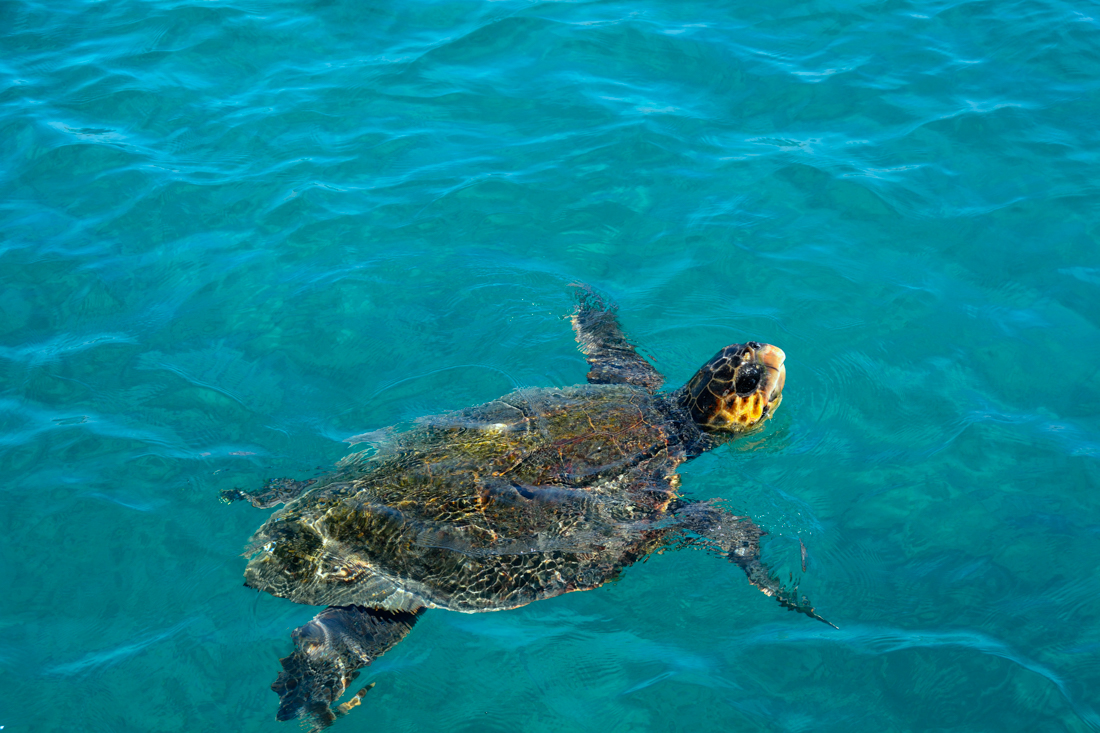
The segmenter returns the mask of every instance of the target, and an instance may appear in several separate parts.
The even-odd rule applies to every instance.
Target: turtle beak
[[[783,364],[786,354],[779,348],[770,344],[766,344],[757,349],[754,354],[756,363],[765,369],[764,383],[758,391],[766,395],[770,413],[774,411],[782,397],[782,392],[785,382],[785,368]]]

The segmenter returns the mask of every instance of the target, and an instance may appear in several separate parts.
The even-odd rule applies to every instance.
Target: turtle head
[[[773,415],[780,403],[785,379],[784,352],[776,346],[751,342],[727,346],[703,366],[686,385],[683,392],[683,404],[699,427],[708,431],[732,433],[743,433],[761,424]]]

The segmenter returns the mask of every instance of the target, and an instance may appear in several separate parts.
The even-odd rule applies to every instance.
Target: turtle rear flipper
[[[807,598],[798,594],[798,587],[788,590],[760,560],[760,537],[767,533],[746,517],[735,515],[709,502],[685,502],[674,513],[682,528],[693,535],[685,538],[686,543],[715,549],[726,554],[727,559],[741,567],[751,583],[767,595],[776,599],[783,607],[818,620],[834,628],[839,628],[817,614]]]
[[[373,684],[365,687],[346,703],[336,704],[349,685],[359,674],[358,670],[366,666],[401,640],[412,628],[423,609],[410,612],[393,612],[356,606],[333,606],[325,609],[308,623],[292,632],[295,652],[281,661],[283,668],[270,688],[280,696],[280,706],[276,716],[282,722],[298,717],[315,724],[315,730],[326,727],[356,706],[363,695]]]
[[[585,355],[590,368],[587,378],[590,384],[631,384],[654,392],[664,383],[664,377],[637,352],[634,345],[628,342],[617,320],[615,306],[606,306],[600,295],[587,286],[575,284],[577,304],[575,312],[571,319],[580,351]]]

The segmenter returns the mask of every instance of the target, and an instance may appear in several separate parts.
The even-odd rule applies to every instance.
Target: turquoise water
[[[624,327],[676,386],[724,344],[757,338],[787,351],[785,403],[764,433],[686,465],[683,486],[694,498],[721,497],[769,530],[766,558],[794,578],[839,631],[784,611],[752,588],[732,565],[692,551],[654,556],[611,585],[496,614],[427,613],[408,639],[364,672],[377,686],[334,731],[1100,731],[1100,131],[1100,11],[1093,5],[1052,0],[1004,2],[551,3],[503,2],[7,2],[0,4],[0,586],[0,727],[20,731],[286,731],[269,688],[293,629],[316,611],[241,587],[244,543],[267,513],[217,500],[221,489],[258,486],[267,476],[311,476],[350,451],[344,439],[415,417],[483,402],[515,387],[577,384],[586,372],[567,321],[570,282],[589,282],[619,302]]]

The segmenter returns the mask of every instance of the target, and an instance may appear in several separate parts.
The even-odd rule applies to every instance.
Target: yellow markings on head
[[[760,423],[778,407],[781,397],[777,398],[766,414],[765,409],[768,405],[759,391],[747,396],[739,396],[735,394],[728,395],[725,399],[718,401],[716,409],[708,421],[709,425],[716,428],[735,429],[747,429]]]
[[[755,393],[749,396],[744,397],[733,395],[720,403],[717,412],[717,416],[721,416],[726,422],[739,424],[747,426],[758,421],[762,415],[763,404],[759,394]]]

